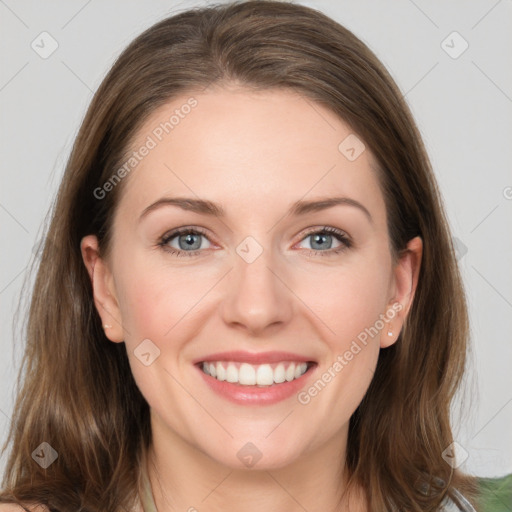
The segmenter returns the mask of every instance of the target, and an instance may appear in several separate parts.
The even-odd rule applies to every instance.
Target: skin
[[[126,179],[114,220],[112,252],[105,258],[99,257],[96,236],[85,236],[80,247],[93,284],[95,304],[111,342],[125,342],[134,378],[150,406],[153,441],[147,466],[158,511],[192,510],[301,511],[334,511],[347,475],[343,474],[349,420],[369,387],[380,351],[395,342],[412,303],[421,261],[422,239],[413,239],[396,265],[390,254],[384,200],[378,184],[374,158],[368,149],[351,162],[337,148],[352,131],[349,126],[328,110],[288,90],[256,91],[225,84],[193,95],[199,103],[138,165]],[[270,406],[235,405],[211,391],[191,363],[199,357],[221,351],[237,349],[252,352],[283,350],[306,355],[319,363],[306,387],[311,386],[350,346],[353,340],[398,302],[403,309],[305,406],[295,396]],[[158,247],[159,238],[178,227],[202,227],[206,232],[199,255],[178,257]],[[220,204],[227,213],[223,219],[164,205],[138,220],[144,209],[164,196],[204,198]],[[300,216],[286,215],[292,202],[333,196],[350,197],[368,208],[372,221],[357,207],[342,205]],[[139,148],[159,123],[165,120],[192,95],[187,93],[155,111],[139,131],[132,148]],[[327,225],[344,231],[354,244],[337,255],[331,252],[343,244],[333,237],[316,246],[313,235]],[[254,238],[264,251],[254,262],[248,264],[235,250],[248,235]],[[147,367],[133,353],[144,338],[159,348],[160,356]],[[245,466],[236,454],[249,441],[255,445],[263,456],[252,469]],[[367,510],[360,491],[353,493],[350,511]],[[186,244],[177,237],[167,244],[186,252]]]

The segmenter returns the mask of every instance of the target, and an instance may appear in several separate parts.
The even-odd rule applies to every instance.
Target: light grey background
[[[460,251],[459,261],[469,299],[473,347],[472,364],[464,392],[459,395],[454,413],[455,436],[460,447],[456,450],[462,470],[482,476],[498,476],[512,472],[512,264],[512,70],[510,59],[512,44],[512,4],[511,0],[437,1],[417,0],[376,1],[340,0],[310,0],[298,2],[318,9],[333,17],[367,43],[388,68],[407,98],[425,140],[447,208],[450,223]],[[92,95],[118,54],[137,34],[164,16],[208,2],[188,1],[28,1],[0,0],[0,72],[1,180],[0,199],[1,253],[0,281],[1,329],[0,442],[4,442],[13,403],[13,386],[22,348],[20,338],[13,335],[12,320],[29,261],[37,256],[37,242],[41,236],[42,221],[56,191],[76,132]],[[44,59],[31,48],[32,41],[41,52],[50,50],[51,40],[39,34],[46,30],[59,45],[55,52]],[[457,410],[460,403],[468,412],[461,420]],[[0,461],[0,474],[5,464],[5,455]],[[459,57],[466,43],[470,46]]]

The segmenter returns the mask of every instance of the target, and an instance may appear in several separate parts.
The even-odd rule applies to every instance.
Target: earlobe
[[[385,331],[381,337],[380,348],[385,348],[396,342],[413,302],[418,283],[421,265],[423,249],[423,243],[421,238],[418,236],[409,241],[406,248],[401,253],[398,262],[395,267],[393,276],[395,293],[393,299],[389,305],[388,313],[393,309],[393,314],[388,316],[388,318],[392,317]]]
[[[83,260],[88,272],[92,284],[94,303],[102,322],[106,337],[114,342],[123,342],[124,340],[121,316],[111,272],[106,262],[100,257],[97,237],[94,235],[88,235],[81,240],[81,251]]]

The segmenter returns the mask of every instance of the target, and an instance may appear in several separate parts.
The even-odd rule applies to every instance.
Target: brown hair
[[[378,59],[356,36],[325,15],[306,6],[270,1],[249,1],[187,11],[160,21],[136,38],[119,57],[94,96],[75,141],[57,197],[33,289],[26,331],[26,347],[19,375],[19,387],[8,441],[13,445],[7,465],[0,502],[34,502],[47,504],[52,511],[128,511],[135,503],[141,457],[151,441],[149,407],[133,379],[124,345],[107,341],[93,303],[91,283],[81,257],[80,242],[85,235],[97,234],[103,255],[108,252],[112,220],[122,187],[122,182],[99,201],[93,192],[113,176],[141,124],[154,110],[177,95],[203,88],[212,83],[235,82],[260,89],[289,88],[328,108],[349,124],[374,154],[379,166],[379,179],[385,199],[393,255],[397,256],[411,238],[419,235],[423,241],[423,257],[415,299],[397,343],[381,351],[373,381],[350,422],[346,465],[352,480],[365,488],[370,510],[435,511],[449,490],[457,488],[473,500],[475,489],[473,479],[447,464],[441,454],[453,441],[450,423],[450,403],[462,380],[467,353],[468,325],[465,297],[440,196],[421,138],[399,89]],[[58,451],[58,459],[45,470],[33,461],[31,453],[44,441]]]

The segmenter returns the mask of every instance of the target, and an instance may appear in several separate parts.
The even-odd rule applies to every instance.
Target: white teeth
[[[257,367],[256,378],[256,383],[260,386],[268,386],[274,384],[274,374],[272,369],[270,365],[265,364]]]
[[[253,366],[246,363],[242,363],[240,367],[238,374],[238,382],[243,385],[256,385],[256,372]]]
[[[222,362],[203,362],[202,367],[204,372],[220,381],[225,381],[242,385],[251,386],[268,386],[285,382],[289,382],[302,376],[306,371],[308,367],[306,362],[301,363],[285,362],[272,365],[268,364],[257,365],[253,365],[246,363]]]
[[[217,363],[216,366],[216,377],[219,381],[223,381],[226,380],[226,371],[224,367],[219,363]]]
[[[275,369],[274,372],[274,382],[277,383],[283,383],[286,379],[285,367],[283,363],[279,363]]]
[[[287,369],[285,375],[285,377],[287,381],[291,381],[294,379],[295,373],[295,365],[291,364]]]
[[[226,375],[226,381],[231,383],[235,383],[239,381],[238,371],[237,369],[234,365],[230,364],[227,366]]]

